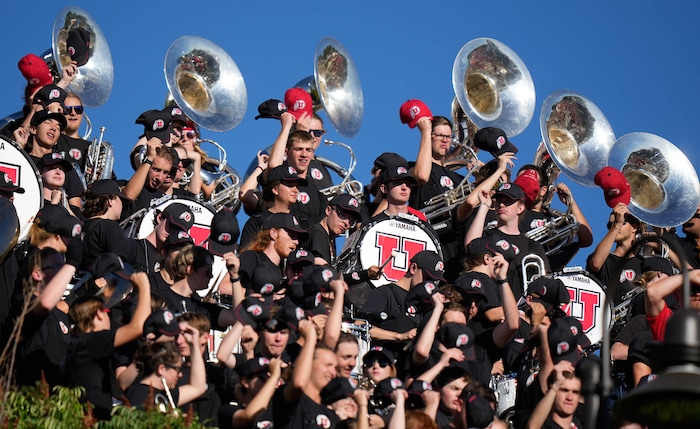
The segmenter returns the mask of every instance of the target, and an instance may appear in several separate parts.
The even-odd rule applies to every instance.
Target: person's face
[[[565,379],[562,383],[556,395],[553,410],[561,416],[569,416],[573,415],[579,403],[581,387],[581,381],[576,378],[571,379]]]
[[[148,184],[151,189],[158,189],[165,180],[170,172],[173,163],[159,156],[156,156],[149,170],[148,177]]]
[[[439,125],[433,128],[431,135],[431,145],[433,156],[436,158],[441,158],[445,156],[448,152],[450,148],[452,141],[452,132],[451,128],[447,125]]]
[[[53,166],[42,169],[42,180],[44,187],[53,190],[59,189],[64,185],[65,181],[65,173],[61,167],[57,166]]]
[[[118,220],[121,216],[121,215],[123,208],[123,201],[117,196],[113,197],[115,198],[110,199],[110,209],[112,214],[114,215],[109,218],[115,218],[112,220]]]
[[[293,182],[281,181],[278,185],[273,188],[273,192],[278,200],[291,205],[297,202],[297,198],[299,193],[298,184],[297,182]]]
[[[188,284],[196,290],[206,289],[210,281],[213,276],[213,270],[212,265],[206,265],[196,269],[192,268],[188,277]]]
[[[387,200],[391,203],[396,204],[403,204],[407,203],[410,197],[411,193],[411,187],[407,182],[403,181],[390,181],[384,185],[382,185],[386,187]]]
[[[636,234],[636,228],[630,223],[625,220],[615,236],[615,242],[623,242],[628,240]],[[614,223],[614,215],[609,216],[609,225],[613,225],[611,224]]]
[[[451,310],[452,311],[447,311],[444,315],[442,319],[442,324],[451,323],[455,323],[466,324],[467,320],[466,316],[463,312]]]
[[[312,118],[310,122],[309,121],[310,130],[323,130],[323,123],[319,120],[315,118]],[[311,133],[311,134],[313,141],[313,150],[317,150],[321,142],[323,134],[317,137],[314,133]]]
[[[285,349],[289,340],[289,329],[284,329],[274,332],[268,331],[267,329],[263,329],[262,334],[262,344],[263,350],[266,350],[268,357],[279,357]]]
[[[172,145],[180,143],[181,141],[182,136],[183,132],[183,125],[180,121],[176,121],[171,124],[170,131],[170,142]]]
[[[178,380],[183,376],[181,371],[182,367],[182,362],[176,362],[165,365],[163,377],[166,381],[166,383],[169,389],[176,388]]]
[[[156,243],[157,242],[159,249],[168,237],[170,232],[174,227],[170,226],[170,222],[161,212],[160,217],[160,222],[156,225],[155,230]]]
[[[314,147],[312,141],[294,141],[287,152],[288,164],[295,168],[300,175],[307,171],[309,163],[314,158]]]
[[[336,356],[338,364],[337,368],[339,376],[348,378],[351,376],[352,372],[356,365],[359,352],[359,348],[357,344],[353,342],[344,342],[337,345]]]
[[[299,241],[296,233],[287,231],[283,228],[278,228],[280,229],[275,229],[276,233],[273,244],[275,250],[279,256],[283,259],[288,257],[290,253],[297,249],[295,248],[299,245]]]
[[[45,284],[49,283],[60,269],[62,268],[65,263],[63,256],[59,254],[52,254],[47,257],[43,259],[41,267],[40,266],[42,280]]]
[[[33,127],[34,131],[35,142],[44,147],[50,148],[56,144],[61,132],[59,122],[54,119],[46,119],[35,127]]]
[[[445,411],[447,411],[451,416],[461,411],[462,405],[462,401],[460,398],[462,391],[468,383],[462,378],[459,378],[452,381],[440,389],[441,408]]]
[[[499,220],[503,222],[507,222],[517,218],[524,210],[524,204],[517,200],[514,200],[503,196],[499,196],[495,198],[495,203],[496,213]]]
[[[336,369],[337,361],[334,352],[324,349],[316,349],[315,356],[313,362],[311,378],[311,383],[320,390],[328,384],[337,374]]]
[[[374,382],[378,383],[392,376],[392,367],[390,363],[383,357],[373,357],[364,365],[366,376]]]
[[[182,131],[182,135],[180,141],[180,145],[188,151],[193,151],[196,143],[196,135],[195,131],[191,128],[185,127]]]
[[[69,96],[64,100],[65,107],[63,111],[67,121],[67,125],[64,131],[67,133],[71,133],[77,131],[81,125],[83,118],[83,106],[80,100],[74,97]],[[77,113],[79,109],[81,113]]]
[[[343,234],[349,229],[355,226],[357,222],[354,215],[345,211],[337,206],[327,206],[327,222],[329,230],[333,236],[337,236]]]

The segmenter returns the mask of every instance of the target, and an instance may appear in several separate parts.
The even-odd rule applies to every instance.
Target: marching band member
[[[82,124],[84,116],[84,107],[80,98],[76,93],[68,92],[64,101],[63,113],[67,121],[67,125],[59,139],[56,146],[58,152],[64,153],[65,157],[78,165],[81,171],[85,171],[88,149],[91,143],[81,138],[79,134],[79,130]]]

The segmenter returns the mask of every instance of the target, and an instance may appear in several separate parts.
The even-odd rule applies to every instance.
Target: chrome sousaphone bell
[[[652,226],[668,228],[683,224],[695,214],[700,200],[700,184],[694,167],[681,150],[663,138],[653,134],[641,132],[634,132],[622,136],[613,145],[608,158],[608,165],[622,171],[631,187],[631,201],[629,205],[630,212],[638,218]]]
[[[599,108],[587,98],[575,92],[567,90],[560,90],[549,95],[544,101],[540,114],[540,129],[547,151],[559,169],[574,182],[587,187],[595,187],[594,176],[601,169],[607,165],[608,155],[615,142],[615,136],[609,123]]]
[[[361,127],[364,111],[364,99],[358,72],[350,55],[341,43],[332,37],[324,37],[319,42],[315,50],[314,63],[314,74],[296,83],[294,87],[302,88],[310,93],[314,105],[313,111],[323,109],[334,127],[340,134],[346,137],[354,137]]]
[[[83,28],[89,33],[89,60],[85,64],[78,67],[78,72],[67,90],[79,95],[84,105],[91,107],[98,107],[104,104],[111,94],[114,76],[113,64],[110,49],[102,31],[93,18],[84,10],[76,6],[68,6],[60,11],[55,19],[52,34],[52,49],[43,54],[43,58],[49,65],[53,61],[60,77],[63,68],[71,63],[71,55],[66,41],[72,29]]]
[[[452,77],[453,88],[460,105],[471,121],[479,128],[491,126],[500,128],[510,137],[520,134],[528,125],[533,117],[535,105],[535,91],[534,84],[528,69],[518,55],[506,45],[494,39],[486,38],[478,38],[470,41],[463,46],[457,55],[453,64]]]

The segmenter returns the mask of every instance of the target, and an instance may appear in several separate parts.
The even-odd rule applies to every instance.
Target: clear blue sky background
[[[355,177],[366,184],[374,157],[385,151],[394,151],[415,160],[420,135],[399,122],[398,108],[405,99],[420,98],[437,114],[449,116],[453,93],[450,75],[455,55],[466,42],[477,37],[494,37],[511,47],[526,63],[534,80],[537,96],[535,118],[524,132],[511,140],[520,148],[517,166],[531,162],[540,137],[538,115],[543,100],[556,89],[572,89],[591,99],[605,113],[617,137],[639,130],[661,135],[679,147],[693,163],[700,158],[697,143],[697,125],[700,115],[697,79],[700,31],[697,21],[699,3],[688,1],[595,1],[585,2],[523,1],[365,2],[292,2],[128,1],[114,2],[80,1],[66,2],[41,0],[32,2],[4,2],[3,7],[4,60],[0,69],[0,115],[19,111],[25,82],[15,64],[26,53],[40,54],[50,47],[52,24],[59,10],[70,3],[83,8],[95,18],[108,40],[114,63],[114,89],[106,105],[88,111],[95,127],[107,126],[106,138],[117,147],[116,173],[123,179],[133,174],[125,156],[143,130],[133,122],[142,111],[162,107],[167,91],[163,73],[163,59],[170,44],[182,35],[198,35],[219,44],[232,56],[245,78],[249,104],[242,124],[227,133],[204,132],[204,137],[216,140],[228,149],[230,164],[242,174],[258,150],[271,144],[280,127],[274,120],[253,121],[259,103],[269,98],[282,98],[286,89],[313,72],[313,55],[317,42],[326,35],[338,39],[352,55],[360,74],[365,100],[365,117],[360,131],[353,139],[345,139],[329,127],[328,139],[344,141],[352,146],[359,159]],[[596,242],[603,236],[609,210],[599,188],[583,188],[562,176],[561,181],[569,184],[594,229]],[[322,147],[319,154],[347,166],[349,159],[345,151]],[[586,250],[573,263],[584,265]],[[487,161],[491,155],[483,154],[480,159]]]

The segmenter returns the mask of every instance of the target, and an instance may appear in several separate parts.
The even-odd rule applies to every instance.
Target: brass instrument
[[[613,323],[617,323],[625,321],[629,310],[629,307],[633,299],[640,294],[645,292],[646,287],[638,286],[626,293],[622,298],[621,303],[614,307],[612,317]]]
[[[457,55],[453,64],[452,77],[453,88],[460,105],[470,120],[479,128],[490,126],[501,128],[510,138],[519,134],[527,127],[533,116],[535,104],[535,92],[533,80],[525,64],[512,49],[499,41],[488,38],[478,38],[470,41],[463,46]]]
[[[661,137],[648,133],[636,132],[621,136],[613,145],[608,158],[608,165],[621,171],[629,182],[631,190],[631,199],[628,210],[640,220],[655,227],[668,228],[683,224],[695,214],[700,200],[700,185],[697,174],[693,165],[680,149]]]
[[[112,175],[114,159],[114,152],[112,144],[104,140],[105,127],[101,127],[99,138],[94,138],[92,143],[89,147],[86,156],[85,183],[86,187],[97,180],[110,179]]]
[[[351,147],[344,143],[325,139],[324,144],[329,146],[334,145],[340,146],[348,150],[351,159],[350,164],[347,170],[343,168],[338,164],[324,158],[317,157],[317,160],[334,171],[343,178],[340,183],[320,190],[329,200],[338,195],[346,193],[360,200],[363,194],[363,185],[357,180],[353,178],[352,174],[356,165],[356,157]]]
[[[544,261],[538,254],[529,254],[524,256],[521,262],[521,267],[523,278],[523,289],[524,297],[527,293],[529,284],[535,279],[547,274]]]
[[[213,131],[227,131],[236,127],[242,120],[247,108],[247,93],[243,77],[234,61],[221,47],[206,39],[194,36],[184,36],[172,43],[166,55],[164,70],[167,85],[173,100],[195,124]],[[217,158],[202,159],[201,179],[208,185],[215,184],[215,190],[207,203],[217,211],[224,207],[238,208],[238,190],[240,186],[240,176],[227,162],[226,150],[214,140],[200,139],[199,144],[206,143],[214,146],[218,153]],[[216,170],[210,171],[204,168],[206,164],[213,165]]]
[[[306,90],[311,95],[314,112],[324,109],[334,128],[342,135],[346,137],[354,137],[361,127],[364,110],[363,94],[357,69],[349,53],[340,42],[331,37],[325,37],[318,42],[314,57],[314,74],[298,82],[293,86]]]

